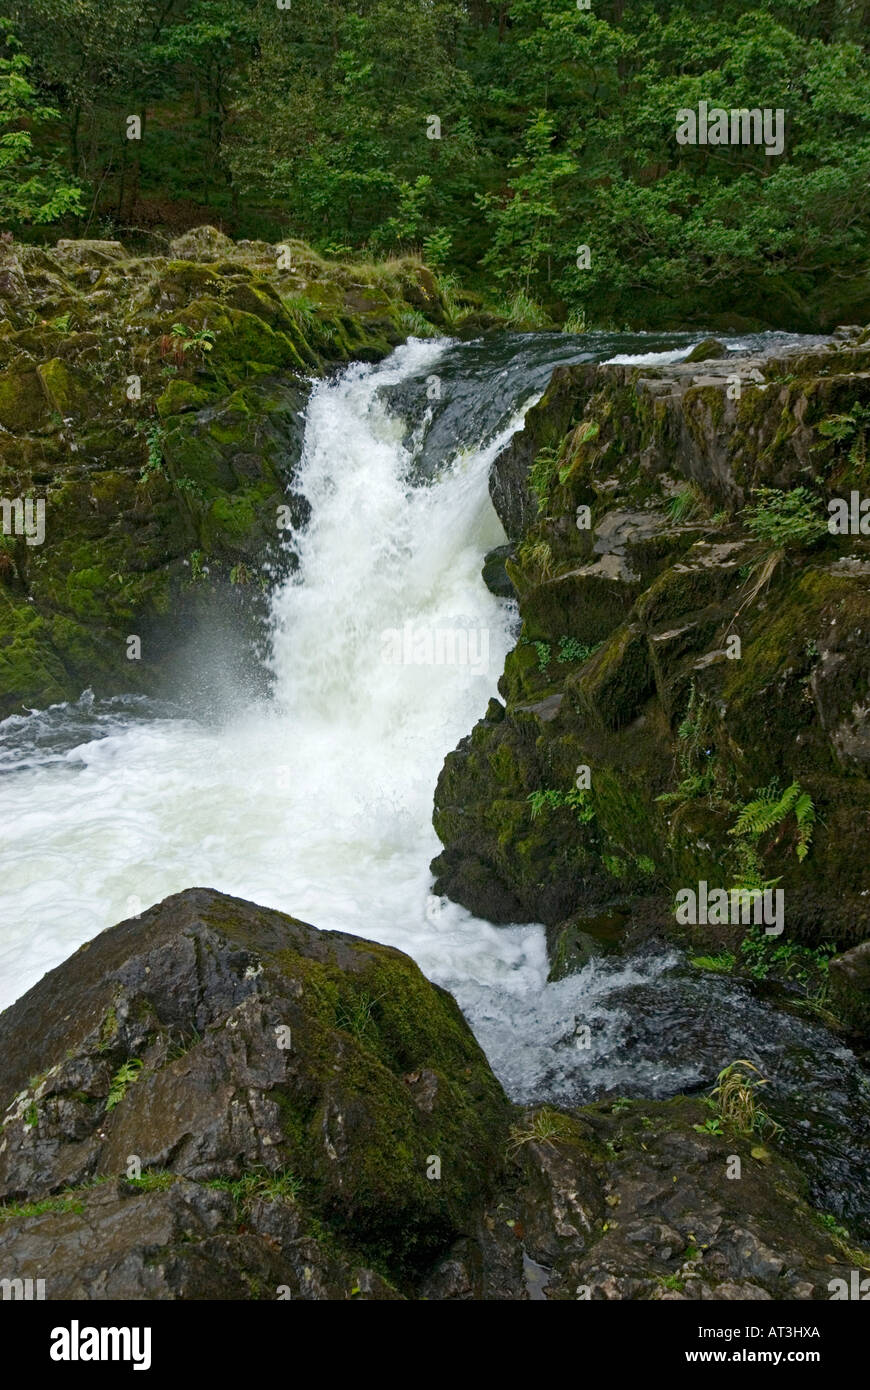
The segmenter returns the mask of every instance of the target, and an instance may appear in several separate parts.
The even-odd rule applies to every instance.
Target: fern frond
[[[794,807],[794,812],[799,828],[799,833],[796,854],[799,862],[803,862],[807,855],[812,841],[815,821],[815,812],[814,803],[808,793],[803,793],[798,799]]]
[[[780,818],[778,814],[779,804],[775,801],[759,799],[745,805],[742,810],[735,825],[727,832],[732,835],[748,835],[759,836],[764,833],[777,823]]]

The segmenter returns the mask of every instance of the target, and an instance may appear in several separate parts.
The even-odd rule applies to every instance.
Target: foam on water
[[[490,467],[548,377],[547,361],[603,359],[664,364],[686,354],[692,338],[653,340],[668,350],[632,355],[644,342],[591,334],[573,344],[509,336],[498,346],[412,341],[379,366],[357,366],[313,388],[296,486],[312,505],[310,522],[292,541],[300,568],[273,596],[273,700],[255,703],[240,694],[231,717],[188,714],[143,697],[81,701],[0,724],[3,845],[0,869],[0,1007],[7,1005],[96,932],[196,883],[284,910],[307,921],[397,946],[413,956],[427,975],[453,991],[505,1086],[515,1099],[581,1103],[603,1093],[660,1096],[711,1084],[719,1068],[736,1057],[754,1058],[771,1079],[770,1098],[823,1206],[870,1232],[865,1173],[870,1153],[870,1087],[854,1056],[821,1028],[775,1010],[727,978],[691,969],[678,952],[649,949],[627,958],[593,960],[581,973],[549,986],[543,928],[534,924],[498,929],[431,893],[429,862],[440,847],[431,825],[433,790],[445,756],[482,716],[514,639],[516,609],[488,592],[479,575],[484,552],[505,539],[487,493]],[[419,634],[467,636],[469,662],[399,663],[385,634],[409,631],[413,657]],[[422,404],[433,368],[446,385],[434,434],[423,444],[432,413]],[[422,423],[409,431],[404,412]]]
[[[219,725],[178,717],[132,718],[123,703],[103,708],[95,735],[60,750],[45,741],[18,760],[3,789],[4,841],[0,930],[0,1005],[8,1004],[94,933],[175,891],[200,883],[285,910],[326,929],[341,929],[401,947],[413,955],[429,976],[449,985],[472,980],[485,989],[537,989],[547,974],[542,933],[536,926],[501,931],[430,895],[429,860],[440,848],[431,825],[432,793],[444,756],[479,718],[495,689],[516,620],[512,605],[491,595],[480,580],[481,554],[505,538],[487,493],[490,462],[523,421],[518,412],[489,441],[446,460],[434,483],[411,486],[401,420],[387,413],[378,390],[435,366],[445,344],[410,342],[379,367],[355,366],[337,380],[316,384],[309,403],[304,453],[296,485],[313,506],[309,527],[293,539],[301,566],[273,600],[275,701],[247,707]],[[468,662],[432,664],[396,664],[384,634],[410,626],[412,633],[473,633]]]

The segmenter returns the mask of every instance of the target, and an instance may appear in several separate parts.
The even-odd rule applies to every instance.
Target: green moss
[[[162,419],[180,412],[200,409],[209,404],[213,399],[212,395],[193,383],[181,378],[172,378],[157,401],[157,410]]]
[[[29,368],[14,367],[0,373],[0,425],[6,430],[14,433],[40,430],[48,424],[49,408],[39,376],[36,371]]]
[[[38,366],[37,372],[50,407],[64,420],[92,417],[99,412],[100,400],[95,389],[81,373],[70,368],[57,357]]]

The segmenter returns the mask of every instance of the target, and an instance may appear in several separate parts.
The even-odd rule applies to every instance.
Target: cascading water
[[[359,366],[313,388],[295,486],[310,505],[310,521],[292,540],[300,566],[273,596],[271,655],[275,691],[268,702],[241,698],[231,716],[188,712],[139,698],[80,702],[6,721],[0,728],[4,842],[0,897],[0,1006],[6,1005],[98,931],[195,882],[284,910],[326,929],[339,929],[400,947],[457,997],[504,1084],[515,1098],[580,1103],[605,1093],[664,1096],[710,1084],[718,1068],[739,1055],[756,1058],[773,1081],[771,1109],[789,1121],[789,1140],[809,1171],[819,1204],[867,1228],[862,1173],[870,1143],[870,1095],[857,1060],[821,1028],[775,1010],[730,980],[697,975],[676,952],[646,951],[627,960],[594,962],[578,975],[548,986],[543,930],[534,924],[497,929],[431,893],[430,860],[439,847],[431,825],[432,793],[445,755],[482,715],[514,639],[515,609],[490,594],[479,577],[483,553],[504,538],[487,493],[489,467],[558,363],[630,355],[637,360],[675,360],[695,341],[686,334],[663,339],[506,335],[495,344],[409,343],[379,367]],[[590,1025],[591,1047],[577,1047],[577,1024]]]

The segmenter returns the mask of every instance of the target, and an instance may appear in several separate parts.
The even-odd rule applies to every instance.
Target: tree
[[[0,19],[0,167],[0,219],[3,223],[28,224],[53,222],[69,213],[77,214],[82,211],[82,189],[62,172],[55,158],[38,154],[34,149],[33,129],[59,120],[59,112],[40,99],[28,76],[32,61],[22,52],[9,21]]]

